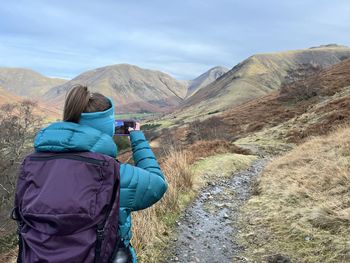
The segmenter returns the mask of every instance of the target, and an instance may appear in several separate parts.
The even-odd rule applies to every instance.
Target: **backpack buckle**
[[[105,233],[104,228],[100,229],[98,227],[97,232],[97,239],[99,240],[103,240],[104,238],[104,231]]]

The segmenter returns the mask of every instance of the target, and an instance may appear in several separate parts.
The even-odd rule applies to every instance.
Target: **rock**
[[[194,240],[193,236],[189,235],[186,237],[191,240]]]
[[[303,239],[305,239],[305,241],[309,241],[313,239],[311,236],[307,236]]]

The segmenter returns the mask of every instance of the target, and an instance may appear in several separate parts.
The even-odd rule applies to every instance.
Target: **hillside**
[[[283,157],[265,158],[269,163],[262,173],[261,178],[253,183],[253,197],[238,211],[234,211],[231,215],[227,212],[240,199],[240,195],[250,179],[246,177],[243,184],[233,185],[230,190],[234,189],[234,196],[227,202],[212,206],[206,202],[204,212],[211,212],[217,217],[221,217],[220,211],[225,211],[237,232],[228,234],[234,241],[238,240],[238,244],[229,248],[231,252],[240,248],[240,254],[234,258],[234,262],[242,260],[249,262],[350,262],[350,252],[348,240],[350,220],[349,193],[350,97],[350,58],[293,83],[284,84],[281,89],[263,97],[236,107],[224,113],[202,121],[197,121],[176,128],[166,134],[166,138],[176,136],[176,146],[181,142],[189,149],[193,149],[193,142],[197,140],[203,143],[214,139],[225,139],[232,146],[244,147],[261,156],[283,153]],[[196,232],[203,229],[201,220],[195,218],[203,212],[192,215],[191,208],[199,208],[196,202],[186,211],[185,220],[179,222],[180,230],[187,229],[184,235],[176,238],[182,242],[191,239],[205,243],[207,239]],[[226,181],[221,184],[217,179],[224,169],[221,163],[218,168],[214,168],[215,177],[201,193],[198,200],[203,203],[207,200],[221,202],[231,193],[228,189],[221,197],[219,188],[230,184]],[[183,255],[191,255],[197,246],[193,245],[189,250],[183,250],[175,256],[182,262]],[[204,178],[208,177],[208,169],[213,168],[215,163],[222,161],[223,156],[218,156],[214,165],[204,159],[206,166]],[[223,227],[213,233],[226,233],[227,229]],[[252,165],[245,173],[251,173],[257,170]],[[241,220],[236,221],[237,214]],[[207,254],[197,253],[203,257]],[[327,136],[316,137],[323,134]]]
[[[5,89],[0,86],[0,105],[7,103],[10,103],[19,101],[20,98],[18,96],[14,95],[13,94],[9,92]]]
[[[187,94],[186,97],[188,97],[192,95],[198,91],[199,90],[213,82],[230,70],[224,67],[218,66],[213,68],[212,68],[198,77],[193,80],[192,79],[189,83]]]
[[[292,143],[297,143],[310,136],[315,135],[326,134],[332,131],[338,125],[350,122],[350,58],[303,80],[298,82],[283,86],[279,92],[253,102],[249,103],[227,113],[225,120],[238,127],[237,133],[262,131],[266,135],[272,135],[277,139],[282,139]]]
[[[49,105],[45,103],[40,101],[35,101],[37,102],[37,104],[34,110],[34,114],[36,114],[44,118],[45,122],[47,120],[60,119],[61,117],[61,112],[53,108]],[[29,98],[17,96],[11,93],[4,89],[4,88],[0,87],[0,106],[8,103],[12,104],[13,103],[20,103],[22,100],[29,99]]]
[[[320,71],[302,80],[292,83],[283,85],[281,89],[273,92],[263,97],[249,101],[224,112],[213,115],[208,115],[206,119],[185,123],[179,118],[168,120],[158,120],[153,123],[163,125],[159,127],[168,127],[175,123],[176,125],[165,133],[163,140],[173,139],[178,144],[189,145],[198,140],[209,140],[213,138],[234,141],[238,145],[258,145],[268,152],[276,153],[290,149],[296,143],[300,143],[307,138],[314,135],[326,134],[332,131],[335,126],[350,122],[350,58]],[[154,133],[149,133],[152,139],[158,134]]]
[[[210,112],[221,111],[228,108],[242,104],[255,98],[261,97],[279,89],[283,83],[292,83],[320,70],[328,67],[350,57],[350,48],[338,46],[324,46],[316,48],[276,53],[254,55],[237,65],[223,76],[211,84],[201,89],[192,96],[185,100],[180,111],[174,113],[178,116],[196,116],[205,115]]]
[[[309,136],[329,133],[337,125],[350,122],[350,59],[348,59],[321,71],[303,80],[283,86],[280,91],[275,92],[262,98],[255,100],[232,109],[221,116],[222,121],[229,126],[231,133],[238,137],[242,137],[260,131],[264,133],[258,136],[273,135],[275,139],[282,139],[290,143],[299,142]]]
[[[66,80],[55,78],[49,78],[42,75],[34,71],[29,69],[19,68],[12,68],[0,67],[0,86],[7,90],[9,92],[15,95],[33,98],[38,98],[46,92],[51,88],[55,86],[60,85],[66,82]]]
[[[350,262],[349,232],[350,220],[350,203],[349,197],[350,175],[349,163],[350,127],[344,127],[326,136],[313,138],[285,155],[272,161],[265,170],[255,188],[255,196],[248,202],[241,217],[241,237],[242,245],[247,248],[243,256],[250,262]]]
[[[174,79],[170,76],[162,72],[143,69],[136,66],[125,64],[119,64],[95,69],[83,73],[66,83],[62,85],[55,87],[50,90],[43,96],[44,100],[57,107],[62,109],[66,92],[75,84],[81,84],[86,85],[94,92],[100,92],[107,96],[111,97],[116,102],[116,110],[118,113],[141,112],[160,112],[167,111],[179,105],[179,104],[186,95],[187,89],[185,84]]]

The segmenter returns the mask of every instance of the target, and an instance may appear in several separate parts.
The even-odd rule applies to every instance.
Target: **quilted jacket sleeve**
[[[144,209],[152,205],[162,198],[167,189],[167,183],[156,159],[144,135],[141,131],[133,131],[130,135],[132,149],[135,166],[127,164],[122,164],[120,170],[121,187],[120,192],[120,206],[131,210],[132,211]]]

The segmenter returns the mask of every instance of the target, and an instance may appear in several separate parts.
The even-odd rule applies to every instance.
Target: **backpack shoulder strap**
[[[97,239],[95,249],[95,258],[94,263],[99,263],[101,259],[101,250],[103,241],[105,234],[105,228],[107,221],[109,218],[111,214],[113,207],[119,210],[119,205],[120,183],[120,171],[119,173],[120,168],[120,164],[118,160],[116,160],[114,164],[116,171],[116,179],[114,184],[112,198],[109,204],[108,205],[107,211],[104,219],[101,223],[97,225]],[[116,244],[118,248],[119,247],[120,239],[118,236],[117,238]],[[117,208],[115,205],[116,201],[117,203]]]

